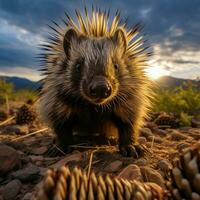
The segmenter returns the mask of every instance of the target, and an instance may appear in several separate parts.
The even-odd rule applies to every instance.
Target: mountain
[[[25,78],[16,77],[0,76],[0,80],[3,80],[1,79],[5,80],[5,81],[13,84],[15,89],[17,90],[22,89],[33,89],[33,90],[37,89],[40,85],[40,83],[39,82],[35,82]]]
[[[188,81],[192,82],[200,91],[200,81],[192,80],[188,79],[174,78],[176,77],[167,76],[163,76],[155,81],[159,88],[164,88],[168,89],[177,87],[183,85],[184,82],[188,82]],[[3,79],[7,81],[8,82],[12,83],[15,87],[16,90],[23,89],[37,89],[40,85],[40,83],[39,82],[35,82],[28,79],[18,77],[14,77],[0,76],[0,79]]]
[[[159,88],[164,88],[168,89],[177,87],[182,85],[187,82],[193,83],[191,84],[193,85],[200,90],[200,80],[196,81],[198,80],[185,79],[172,77],[173,76],[165,76],[161,77],[155,81]]]

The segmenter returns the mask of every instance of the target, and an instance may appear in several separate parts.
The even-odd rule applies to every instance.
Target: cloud
[[[158,44],[154,46],[154,50],[157,54],[154,56],[154,60],[153,64],[158,66],[170,72],[170,74],[178,77],[187,78],[195,78],[200,75],[200,50],[198,51],[194,48],[185,46],[185,48],[179,49],[173,51],[171,47],[172,43],[168,41],[166,41],[162,44]]]
[[[185,70],[187,76],[194,76],[187,72],[188,69],[193,70],[194,74],[199,73],[197,68],[200,67],[198,59],[199,59],[200,39],[199,35],[200,31],[200,5],[199,0],[187,1],[189,0],[147,0],[123,0],[125,1],[117,0],[101,1],[89,0],[85,1],[79,0],[33,0],[16,0],[11,2],[7,0],[0,0],[0,69],[5,68],[21,66],[24,68],[28,68],[36,69],[40,67],[36,65],[35,57],[38,52],[37,46],[47,35],[48,30],[47,25],[51,19],[55,20],[59,22],[60,18],[64,16],[64,11],[67,11],[71,16],[75,16],[73,11],[76,7],[83,11],[84,1],[90,8],[92,3],[102,8],[111,8],[111,11],[115,11],[118,7],[121,10],[122,16],[128,17],[130,26],[140,21],[145,24],[144,32],[147,33],[148,38],[152,44],[155,52],[160,58],[156,61],[159,66],[168,68],[171,72],[176,74],[176,70],[183,70],[183,75]]]

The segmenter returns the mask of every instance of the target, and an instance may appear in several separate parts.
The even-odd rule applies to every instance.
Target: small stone
[[[12,141],[8,140],[3,142],[4,144],[9,146],[15,149],[19,150],[26,151],[27,147],[24,143],[20,141],[21,142],[17,141]]]
[[[23,135],[28,133],[29,132],[28,127],[27,125],[20,126],[18,125],[8,125],[10,126],[6,126],[3,130],[3,133],[6,134],[22,134]]]
[[[30,157],[30,158],[33,162],[42,161],[44,160],[44,157],[39,155],[40,156],[32,155],[28,157]]]
[[[30,157],[25,154],[21,154],[21,160],[23,164],[27,164],[28,163],[31,161]]]
[[[122,170],[119,174],[118,177],[129,180],[134,180],[141,181],[143,180],[142,175],[140,169],[137,165],[133,164],[131,164],[129,165]]]
[[[167,131],[162,129],[154,129],[153,133],[162,137],[163,137],[167,135]]]
[[[0,186],[0,196],[1,194],[2,196],[4,189],[3,185],[1,188]]]
[[[141,158],[139,159],[134,163],[137,164],[139,166],[144,166],[148,164],[147,160]]]
[[[149,167],[140,167],[140,168],[144,182],[152,182],[157,184],[163,188],[165,188],[165,182],[162,176],[155,170]]]
[[[37,166],[31,165],[33,166],[30,166],[24,169],[21,169],[17,171],[12,173],[12,175],[13,177],[18,179],[22,181],[23,182],[28,182],[36,180],[40,177],[39,172],[40,174],[40,170]]]
[[[139,144],[145,144],[147,141],[148,140],[144,137],[139,137],[138,140]]]
[[[180,132],[175,130],[174,129],[171,133],[171,135],[167,138],[173,141],[178,141],[188,139],[188,137]]]
[[[141,134],[140,135],[147,138],[150,136],[153,136],[153,134],[151,130],[152,129],[146,128],[142,128],[140,132]]]
[[[145,125],[145,127],[150,129],[151,130],[155,129],[156,127],[157,129],[157,125],[153,122],[146,122]]]
[[[30,152],[33,154],[37,155],[41,155],[45,153],[46,151],[47,153],[48,147],[46,146],[41,146],[43,147],[35,148]]]
[[[157,167],[162,170],[162,171],[166,173],[167,172],[172,168],[171,163],[170,165],[169,161],[162,159],[157,162]]]
[[[192,127],[196,128],[200,128],[200,120],[192,119],[191,124]]]
[[[4,188],[3,195],[3,199],[6,200],[11,200],[16,199],[16,196],[20,191],[22,185],[20,181],[16,179],[14,180],[13,180],[7,184]]]
[[[159,136],[150,136],[146,139],[148,139],[148,141],[153,142],[157,142],[155,143],[161,144],[163,142],[163,138],[162,140]]]
[[[75,161],[80,161],[82,159],[82,155],[79,151],[78,153],[75,153],[71,155],[67,156],[66,156],[61,160],[54,164],[49,167],[51,168],[58,168],[68,163],[68,162]]]
[[[40,174],[42,177],[45,176],[46,172],[47,172],[48,168],[40,167]]]
[[[15,168],[21,164],[21,161],[20,154],[13,148],[3,144],[0,144],[0,164],[1,162],[0,167],[0,175],[4,175]]]
[[[54,138],[53,136],[48,136],[46,137],[45,137],[41,140],[40,145],[43,146],[47,146],[53,144]]]
[[[189,147],[190,145],[186,143],[181,143],[177,145],[177,148],[180,153],[183,149],[184,149]]]
[[[22,200],[30,200],[32,197],[32,193],[26,193],[23,198]]]
[[[0,110],[0,121],[3,121],[7,119],[8,117],[8,113],[3,110]]]
[[[110,172],[116,172],[122,167],[123,163],[123,162],[119,160],[115,160],[117,161],[112,162],[108,165],[105,167],[105,171]]]

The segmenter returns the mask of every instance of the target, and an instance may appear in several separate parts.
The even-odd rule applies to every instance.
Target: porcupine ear
[[[73,39],[78,39],[78,37],[79,37],[77,32],[72,28],[68,30],[67,31],[64,36],[63,43],[63,45],[64,51],[67,57],[69,57],[69,52],[71,47],[71,43]]]
[[[122,50],[123,55],[126,51],[127,47],[127,42],[126,37],[124,31],[120,28],[118,28],[115,32],[113,36],[112,35],[112,40],[114,44],[122,49]]]

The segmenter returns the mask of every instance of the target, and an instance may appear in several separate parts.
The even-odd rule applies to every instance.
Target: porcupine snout
[[[90,84],[89,85],[89,94],[91,97],[92,98],[103,99],[107,98],[111,95],[112,91],[112,89],[111,85],[107,79],[105,78],[107,77],[101,76],[95,76],[92,80]]]

